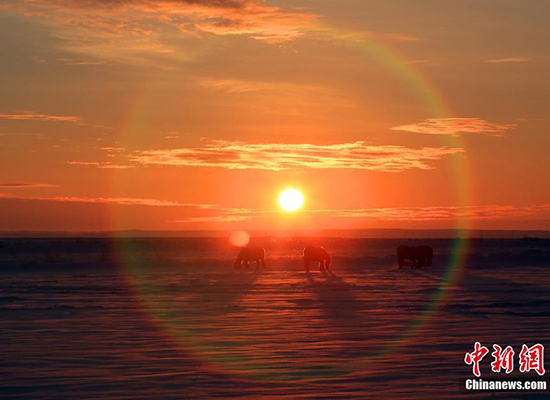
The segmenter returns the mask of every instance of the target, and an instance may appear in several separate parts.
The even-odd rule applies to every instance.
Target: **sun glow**
[[[281,208],[286,211],[292,212],[298,210],[302,206],[304,202],[304,198],[302,194],[299,190],[293,189],[285,189],[280,195],[278,199]]]

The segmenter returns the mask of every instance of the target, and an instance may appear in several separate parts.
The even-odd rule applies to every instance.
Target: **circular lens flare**
[[[302,206],[304,202],[304,198],[301,192],[295,189],[285,189],[280,195],[278,200],[280,206],[283,210],[292,212],[298,210]]]
[[[238,247],[243,247],[247,245],[250,241],[250,235],[245,231],[235,231],[230,234],[229,240],[232,245]]]
[[[371,353],[364,352],[358,354],[359,359],[342,369],[328,369],[324,372],[320,371],[316,365],[309,367],[307,363],[296,363],[296,367],[288,375],[274,370],[272,375],[266,372],[264,362],[256,357],[247,357],[243,351],[241,356],[228,359],[221,357],[210,351],[210,345],[206,346],[207,340],[189,329],[190,335],[181,335],[187,332],[186,328],[175,321],[172,313],[168,313],[163,304],[158,299],[158,291],[148,281],[144,281],[144,271],[151,272],[157,271],[156,261],[134,256],[137,250],[145,245],[132,241],[117,244],[117,259],[124,271],[131,288],[152,319],[186,350],[203,357],[207,367],[219,367],[220,371],[233,373],[237,375],[251,375],[259,379],[292,380],[310,379],[312,375],[333,377],[358,370],[364,372],[369,364],[380,360],[392,362],[391,356],[401,347],[418,337],[417,333],[437,315],[436,311],[445,303],[449,290],[457,280],[464,267],[468,244],[467,229],[469,225],[469,218],[465,215],[457,219],[456,226],[459,238],[453,240],[453,246],[443,272],[443,279],[439,287],[430,297],[425,307],[413,315],[403,331],[399,331],[384,345],[378,351]],[[320,31],[365,55],[389,73],[398,82],[405,85],[409,93],[418,101],[425,113],[425,118],[452,118],[453,113],[439,91],[421,71],[417,71],[411,63],[390,47],[370,37],[361,37],[354,33],[342,31],[330,26],[319,26]],[[135,134],[137,126],[137,132],[149,132],[145,129],[141,129],[143,113],[137,112],[147,104],[150,96],[157,92],[153,86],[155,82],[151,81],[144,84],[140,89],[142,93],[136,97],[128,111],[119,134],[125,147],[132,147],[133,140],[141,140],[141,136]],[[461,206],[469,204],[471,194],[468,179],[471,175],[465,158],[453,158],[448,179],[452,180],[456,189],[456,201],[453,205]],[[111,170],[113,191],[119,187],[125,187],[125,175],[120,175],[119,170]],[[112,220],[113,230],[121,229],[119,224],[125,223],[118,214],[116,207],[109,208],[109,216]],[[448,147],[461,147],[460,136],[444,135],[440,137]],[[190,306],[182,308],[183,316],[196,313]],[[244,366],[255,365],[255,359],[259,363],[257,369],[247,370]],[[258,338],[264,333],[254,324]],[[218,343],[226,343],[224,336]],[[248,342],[242,346],[251,346]]]

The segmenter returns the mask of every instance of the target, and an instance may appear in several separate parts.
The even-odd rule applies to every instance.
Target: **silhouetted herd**
[[[428,246],[406,246],[402,245],[397,248],[398,267],[401,268],[405,266],[408,261],[411,265],[411,268],[419,268],[425,266],[431,266],[433,257],[433,251],[432,247]]]
[[[433,255],[433,249],[429,246],[409,246],[401,245],[396,250],[399,270],[407,265],[411,268],[419,268],[432,265]],[[260,247],[247,247],[241,248],[234,264],[234,269],[240,269],[243,265],[248,269],[251,262],[256,263],[256,269],[262,268],[266,268],[265,264],[266,252],[264,248]],[[318,262],[320,267],[320,272],[325,272],[330,271],[331,257],[323,246],[306,246],[303,251],[304,270],[308,273],[311,262]]]

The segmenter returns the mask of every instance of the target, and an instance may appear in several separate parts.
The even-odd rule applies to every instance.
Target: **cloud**
[[[264,210],[257,210],[241,208],[228,207],[212,204],[183,203],[178,201],[144,198],[112,197],[90,197],[68,196],[16,196],[4,193],[0,193],[0,200],[32,201],[39,202],[95,204],[121,206],[133,206],[181,208],[194,213],[201,212],[215,213],[217,216],[193,217],[188,218],[185,222],[218,221],[216,222],[240,221],[247,220],[253,215],[260,215],[272,213]],[[169,221],[172,222],[184,222],[182,221]]]
[[[409,207],[391,208],[336,209],[306,210],[300,211],[304,218],[316,218],[320,217],[354,219],[369,221],[385,221],[389,222],[404,221],[414,221],[418,222],[429,221],[450,221],[463,219],[472,220],[488,220],[519,219],[544,215],[549,216],[550,210],[550,204],[530,206],[487,205],[458,207],[452,206]],[[188,223],[219,222],[239,222],[252,220],[276,215],[280,211],[269,211],[254,209],[225,209],[221,208],[215,210],[216,212],[210,215],[185,218],[171,222]]]
[[[203,209],[209,209],[215,207],[215,206],[207,204],[191,204],[165,200],[141,198],[133,198],[117,197],[113,198],[109,197],[91,197],[65,196],[39,197],[29,197],[15,196],[0,194],[0,199],[8,199],[34,201],[60,202],[81,203],[103,204],[122,205],[152,206],[157,207],[189,207]]]
[[[294,8],[290,9],[269,5],[259,0],[103,0],[96,1],[88,0],[6,0],[0,7],[20,12],[26,15],[39,17],[48,16],[59,25],[70,27],[73,31],[71,38],[85,41],[78,33],[85,33],[107,41],[114,35],[120,35],[152,38],[164,28],[171,27],[188,34],[207,33],[217,35],[247,35],[255,39],[276,42],[291,40],[301,36],[303,32],[319,16]],[[156,41],[152,39],[136,43],[151,44]]]
[[[311,95],[328,94],[332,90],[324,86],[314,85],[299,84],[284,82],[272,82],[232,79],[204,78],[199,80],[200,85],[205,89],[234,94],[257,92],[268,93],[277,93],[284,94],[287,98],[291,95],[306,94]]]
[[[64,65],[84,66],[89,65],[104,65],[107,63],[99,61],[94,61],[80,60],[68,58],[57,58],[57,63]]]
[[[371,31],[348,32],[336,31],[331,28],[320,28],[320,31],[325,31],[331,36],[335,36],[341,39],[347,40],[351,40],[374,39],[382,41],[398,43],[413,42],[423,41],[424,39],[410,34],[398,33],[391,33]]]
[[[210,223],[215,222],[225,223],[232,222],[238,222],[247,221],[258,218],[277,214],[279,212],[254,209],[234,208],[216,207],[209,211],[216,213],[212,215],[194,216],[171,221],[169,222],[178,223],[201,223],[206,222]]]
[[[527,57],[514,57],[512,58],[494,59],[484,61],[487,63],[519,63],[530,62],[533,60]]]
[[[321,16],[298,7],[278,6],[262,0],[49,0],[0,0],[0,9],[22,14],[49,28],[56,39],[61,39],[63,50],[77,54],[77,58],[59,57],[55,59],[57,63],[72,65],[99,65],[105,60],[132,64],[148,62],[147,66],[153,65],[159,68],[174,69],[174,60],[183,61],[195,60],[200,52],[187,42],[185,47],[179,45],[181,37],[192,38],[211,36],[243,36],[269,43],[287,42],[306,36],[318,39],[370,39],[400,43],[423,40],[415,36],[404,33],[388,33],[369,31],[347,33],[319,24]],[[37,62],[45,62],[44,57],[34,57]]]
[[[447,135],[457,136],[461,133],[472,133],[483,134],[493,136],[501,136],[508,131],[517,127],[517,124],[503,124],[491,123],[479,118],[431,118],[415,123],[406,125],[402,125],[391,128],[393,130],[405,131],[424,134]]]
[[[361,208],[355,209],[329,209],[305,210],[299,211],[304,218],[317,218],[321,217],[393,222],[398,221],[451,221],[460,219],[477,220],[500,220],[550,217],[550,204],[525,206],[495,205],[455,206],[399,207]],[[257,219],[275,217],[280,215],[280,211],[271,209],[256,209],[229,207],[213,204],[182,203],[178,201],[144,198],[111,197],[45,196],[37,196],[29,197],[8,195],[0,193],[0,199],[5,200],[98,204],[125,206],[168,207],[187,209],[201,214],[169,221],[175,223],[193,223],[216,222],[222,223],[247,221]]]
[[[16,189],[21,188],[27,188],[46,187],[57,187],[57,185],[48,184],[34,183],[0,183],[0,188]]]
[[[32,121],[55,122],[68,122],[73,123],[79,125],[85,125],[82,122],[80,117],[70,116],[61,116],[42,114],[36,113],[32,111],[24,111],[19,114],[12,114],[0,113],[0,119],[14,120],[25,121]]]
[[[445,156],[464,152],[459,148],[435,147],[413,148],[387,145],[383,146],[368,145],[363,141],[329,145],[299,144],[253,144],[236,141],[226,141],[217,140],[211,141],[201,148],[185,148],[162,150],[151,150],[139,152],[129,156],[130,160],[135,163],[145,165],[158,165],[208,167],[218,167],[232,169],[256,169],[277,171],[298,168],[327,169],[358,169],[397,172],[410,169],[433,169],[432,162],[439,160]]]
[[[266,81],[239,79],[225,79],[200,77],[197,81],[198,85],[205,90],[218,92],[230,96],[246,96],[251,107],[256,107],[262,112],[285,117],[312,116],[307,112],[311,108],[317,113],[320,108],[330,108],[334,110],[356,110],[359,106],[339,89],[321,84],[299,83],[284,81]]]
[[[491,205],[459,207],[453,206],[415,207],[393,208],[373,208],[341,210],[318,210],[314,213],[329,215],[333,217],[350,218],[360,218],[393,221],[433,221],[462,219],[483,220],[517,218],[531,216],[541,212],[546,212],[550,211],[550,204],[545,205],[529,206],[513,206]]]
[[[96,167],[100,169],[127,169],[134,168],[134,166],[132,165],[115,164],[111,162],[98,162],[76,161],[66,161],[65,164],[73,165],[90,166]]]
[[[245,215],[241,216],[221,215],[219,216],[192,217],[189,218],[171,221],[169,222],[178,223],[219,223],[238,222],[247,221],[252,219],[253,217]]]

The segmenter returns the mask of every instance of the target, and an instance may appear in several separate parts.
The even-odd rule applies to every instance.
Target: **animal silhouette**
[[[419,268],[425,266],[431,266],[433,258],[433,251],[432,247],[428,246],[408,246],[402,245],[397,248],[398,267],[400,268],[404,267],[407,261],[411,261],[411,268]]]
[[[424,245],[422,246],[417,246],[416,249],[416,258],[418,267],[428,266],[432,266],[433,254],[433,248],[429,246]]]
[[[260,266],[265,269],[265,260],[266,252],[264,248],[258,247],[244,247],[240,250],[234,265],[234,269],[240,269],[243,264],[248,270],[250,262],[256,262],[257,268],[255,269],[260,269]]]
[[[307,273],[309,272],[310,263],[314,261],[319,263],[320,267],[320,271],[325,271],[330,270],[331,258],[327,251],[323,247],[319,246],[308,246],[303,250],[304,260],[304,268]]]

